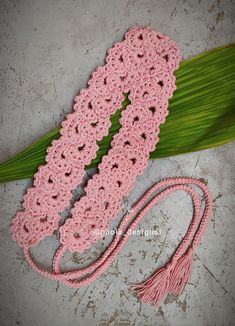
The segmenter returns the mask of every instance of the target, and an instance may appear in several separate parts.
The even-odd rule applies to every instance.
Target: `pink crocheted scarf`
[[[47,151],[46,164],[40,167],[34,177],[33,186],[28,189],[23,200],[23,210],[16,213],[11,225],[12,237],[22,248],[28,262],[34,270],[51,279],[58,280],[71,287],[77,288],[90,283],[95,279],[109,266],[128,239],[128,235],[124,236],[128,228],[134,229],[150,208],[173,191],[182,190],[191,195],[194,211],[192,221],[184,238],[166,266],[158,270],[148,279],[141,284],[132,284],[132,288],[143,301],[157,304],[169,293],[180,294],[188,280],[191,270],[193,251],[200,242],[211,211],[211,198],[206,186],[198,180],[182,177],[163,180],[152,186],[123,217],[118,227],[118,231],[107,249],[95,262],[85,268],[63,272],[60,267],[60,262],[65,252],[81,252],[88,248],[101,237],[94,229],[108,230],[110,220],[114,219],[122,206],[124,197],[128,195],[137,176],[142,174],[147,165],[149,153],[154,150],[158,141],[159,128],[168,114],[168,101],[175,89],[174,70],[178,68],[180,60],[179,50],[175,42],[164,35],[149,28],[133,27],[126,33],[123,41],[115,44],[108,52],[105,65],[97,69],[92,75],[86,89],[82,89],[74,100],[73,112],[67,115],[61,126],[59,139],[53,141]],[[122,111],[120,120],[121,128],[111,141],[111,148],[98,167],[98,172],[88,182],[85,188],[85,195],[75,202],[70,215],[61,226],[61,212],[69,205],[73,190],[81,183],[86,166],[95,158],[98,147],[97,142],[107,135],[111,125],[110,116],[120,107],[123,100],[123,93],[129,93],[130,104]],[[61,244],[54,256],[51,271],[45,270],[36,263],[30,254],[30,248],[37,245],[41,240],[53,233],[55,229],[59,230]],[[200,214],[201,201],[192,184],[201,188],[205,200],[204,211]]]

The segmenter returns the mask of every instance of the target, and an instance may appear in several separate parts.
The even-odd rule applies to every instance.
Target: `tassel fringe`
[[[140,284],[132,284],[131,287],[137,294],[138,298],[143,302],[154,304],[158,306],[159,305],[161,300],[168,294],[168,290],[170,281],[170,269],[167,265],[166,267],[161,268],[154,273],[151,277],[142,283]]]
[[[192,263],[193,251],[191,247],[185,254],[181,256],[177,262],[171,273],[171,279],[170,283],[169,292],[175,295],[179,295],[183,292],[184,288],[190,277],[192,270]]]
[[[143,302],[150,303],[159,306],[160,302],[170,293],[177,295],[181,294],[185,286],[189,279],[192,269],[192,261],[193,251],[191,247],[185,254],[180,257],[174,266],[170,262],[166,266],[159,269],[148,279],[142,283],[136,284],[132,283],[130,288],[136,292],[138,298]]]

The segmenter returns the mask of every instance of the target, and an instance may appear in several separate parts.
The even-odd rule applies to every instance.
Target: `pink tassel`
[[[178,295],[182,293],[186,284],[188,281],[191,274],[192,268],[192,263],[193,251],[191,247],[185,254],[181,256],[181,257],[177,262],[174,268],[172,269],[170,278],[169,293],[171,293],[175,295]]]
[[[154,304],[158,306],[160,302],[168,293],[169,286],[170,280],[170,264],[167,264],[166,266],[159,269],[148,279],[142,283],[138,284],[131,284],[131,288],[136,292],[139,299],[143,302]]]
[[[151,277],[142,283],[138,284],[131,284],[131,288],[136,292],[139,299],[143,302],[154,304],[158,306],[163,298],[170,293],[177,295],[181,294],[190,276],[192,269],[192,263],[193,251],[191,247],[186,253],[179,258],[175,265],[169,263],[165,266],[156,271]]]

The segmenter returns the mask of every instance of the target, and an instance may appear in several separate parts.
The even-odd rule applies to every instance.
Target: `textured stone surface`
[[[150,162],[145,174],[139,178],[127,201],[131,203],[153,183],[164,177],[184,175],[204,178],[212,192],[214,200],[214,212],[202,244],[196,252],[192,278],[180,298],[168,297],[159,309],[149,305],[140,303],[129,289],[128,282],[141,280],[166,261],[185,231],[190,218],[190,202],[183,193],[174,194],[151,211],[140,225],[142,230],[158,228],[162,233],[156,237],[133,236],[109,269],[96,281],[89,286],[76,290],[67,288],[54,282],[44,279],[29,269],[23,258],[20,248],[10,239],[9,224],[13,215],[20,206],[22,195],[30,180],[18,181],[0,185],[0,325],[23,325],[122,325],[231,325],[234,315],[235,292],[233,279],[234,271],[234,179],[235,147],[233,143],[220,148]],[[116,41],[120,40],[128,27],[134,24],[148,25],[169,35],[180,45],[184,59],[208,49],[234,41],[234,1],[228,1],[109,1],[45,1],[13,1],[1,0],[0,5],[0,94],[1,98],[0,115],[0,159],[4,159],[20,150],[61,122],[66,112],[70,112],[72,100],[78,89],[85,86],[91,71],[97,66],[102,64],[107,49]],[[103,244],[99,243],[85,255],[76,254],[67,257],[66,263],[76,266],[86,264],[102,250]],[[48,262],[57,243],[55,237],[45,240],[35,252],[42,263]]]

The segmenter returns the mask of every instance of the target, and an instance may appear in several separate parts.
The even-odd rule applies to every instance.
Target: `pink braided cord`
[[[142,174],[147,165],[150,152],[154,150],[158,141],[159,128],[168,114],[168,101],[175,89],[175,81],[174,70],[179,67],[180,57],[179,50],[176,44],[166,36],[149,28],[133,27],[126,33],[123,41],[115,44],[108,52],[105,65],[95,71],[88,82],[88,87],[81,90],[74,100],[73,112],[67,115],[61,126],[59,139],[53,141],[47,151],[46,164],[40,167],[34,177],[33,186],[28,189],[23,200],[23,210],[16,213],[11,225],[12,238],[23,248],[26,259],[34,270],[51,279],[59,280],[71,287],[78,287],[90,283],[108,267],[129,237],[116,235],[112,243],[97,261],[82,269],[63,273],[60,269],[60,261],[66,250],[73,252],[81,252],[88,248],[102,236],[93,229],[107,230],[110,220],[114,219],[122,205],[123,197],[129,193],[137,176]],[[211,200],[207,188],[198,180],[187,178],[174,178],[161,181],[149,189],[123,218],[119,225],[119,232],[126,232],[129,227],[135,228],[144,215],[155,203],[175,190],[184,190],[191,196],[194,207],[194,215],[186,235],[171,260],[172,265],[190,247],[194,249],[200,242],[211,210]],[[129,93],[130,105],[122,111],[120,121],[121,127],[118,133],[114,135],[109,152],[104,156],[98,167],[99,172],[91,178],[85,188],[85,195],[75,203],[71,211],[71,217],[66,219],[63,225],[59,226],[61,212],[68,206],[72,196],[72,191],[81,183],[86,166],[95,158],[98,147],[97,142],[107,135],[111,125],[110,117],[121,105],[124,93]],[[59,229],[61,244],[54,257],[52,273],[44,270],[35,263],[30,255],[29,249],[37,244],[47,236],[52,234],[55,229]],[[200,221],[200,201],[194,189],[188,183],[201,187],[205,198],[205,211]],[[147,203],[148,196],[163,187],[167,187]],[[144,205],[145,205],[132,222],[133,215]]]

